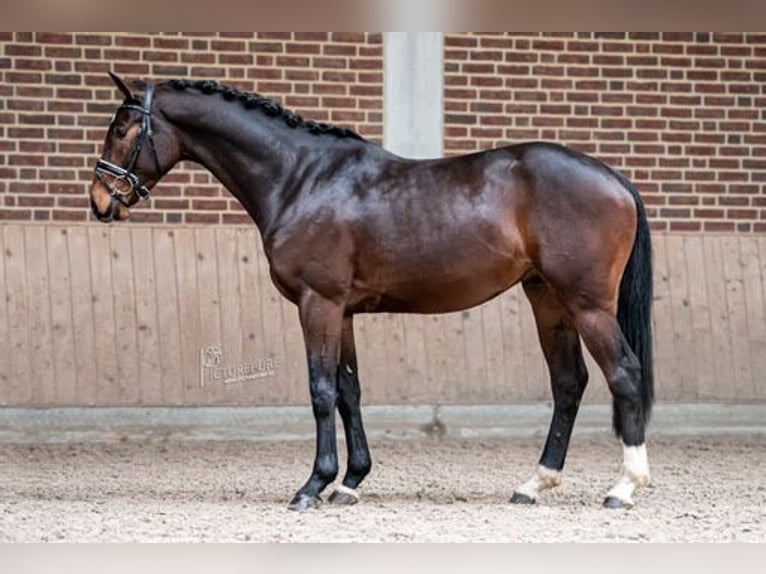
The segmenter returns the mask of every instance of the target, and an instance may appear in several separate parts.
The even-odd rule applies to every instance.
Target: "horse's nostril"
[[[104,214],[100,212],[97,205],[91,197],[90,205],[93,213],[98,220],[102,222],[107,223],[117,219],[115,215],[115,211],[112,205],[110,203],[110,210],[108,214]]]

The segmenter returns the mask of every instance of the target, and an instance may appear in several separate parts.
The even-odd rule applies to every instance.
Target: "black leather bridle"
[[[151,117],[151,110],[154,93],[154,86],[150,84],[146,89],[142,106],[128,103],[122,104],[118,110],[127,109],[142,112],[142,122],[140,130],[133,144],[128,163],[124,168],[103,159],[98,160],[95,169],[96,177],[107,189],[112,198],[111,212],[112,218],[117,209],[116,201],[129,208],[131,204],[129,195],[122,192],[113,185],[116,181],[123,180],[127,182],[135,196],[143,200],[150,199],[149,191],[146,185],[142,185],[138,177],[134,172],[135,166],[142,150],[144,143],[148,141],[151,148],[158,176],[161,174],[157,152],[154,144]],[[104,175],[112,176],[114,178],[110,183]]]

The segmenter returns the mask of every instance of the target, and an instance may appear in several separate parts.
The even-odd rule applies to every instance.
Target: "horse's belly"
[[[519,281],[530,266],[524,258],[504,255],[495,252],[467,253],[456,252],[449,260],[442,257],[424,258],[416,264],[405,265],[401,262],[388,262],[385,270],[377,275],[377,281],[369,282],[363,279],[354,283],[358,287],[360,310],[384,312],[435,313],[456,311],[479,305],[506,290]]]

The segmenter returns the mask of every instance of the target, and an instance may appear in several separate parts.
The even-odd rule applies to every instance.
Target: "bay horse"
[[[511,503],[535,503],[541,491],[558,485],[580,401],[588,379],[581,348],[581,338],[603,372],[613,398],[613,428],[623,444],[622,475],[603,501],[607,508],[631,507],[634,490],[650,482],[644,433],[653,400],[651,321],[652,283],[650,231],[641,197],[625,177],[594,158],[552,143],[529,142],[446,159],[416,160],[400,158],[349,130],[305,120],[270,99],[209,81],[172,80],[154,85],[137,81],[131,90],[119,77],[109,74],[125,98],[110,124],[90,192],[92,211],[103,222],[128,219],[130,206],[147,197],[153,186],[181,160],[190,160],[207,168],[243,205],[260,231],[273,282],[282,295],[297,305],[307,356],[309,386],[316,427],[316,451],[311,475],[289,503],[289,509],[304,510],[321,504],[320,493],[337,478],[338,467],[334,411],[340,411],[348,450],[347,474],[328,499],[332,504],[355,504],[359,498],[357,488],[370,471],[371,461],[360,409],[360,391],[353,330],[353,315],[373,312],[440,313],[463,310],[480,304],[520,283],[531,304],[552,387],[554,410],[543,452],[533,477],[513,491]]]

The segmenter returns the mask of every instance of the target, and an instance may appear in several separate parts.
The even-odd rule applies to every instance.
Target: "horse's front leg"
[[[353,316],[346,316],[343,321],[340,363],[338,374],[338,407],[344,427],[348,452],[348,461],[346,474],[343,481],[329,497],[330,502],[340,505],[350,505],[358,502],[359,496],[356,489],[369,472],[372,465],[361,413],[360,404],[361,396],[353,330]]]
[[[296,494],[288,506],[293,510],[304,510],[318,506],[322,502],[319,495],[327,485],[335,480],[338,470],[338,465],[335,423],[335,413],[338,397],[338,369],[343,318],[343,305],[329,300],[313,292],[309,292],[302,297],[299,305],[301,322],[306,348],[310,390],[313,412],[316,424],[316,453],[312,472],[308,480]]]

